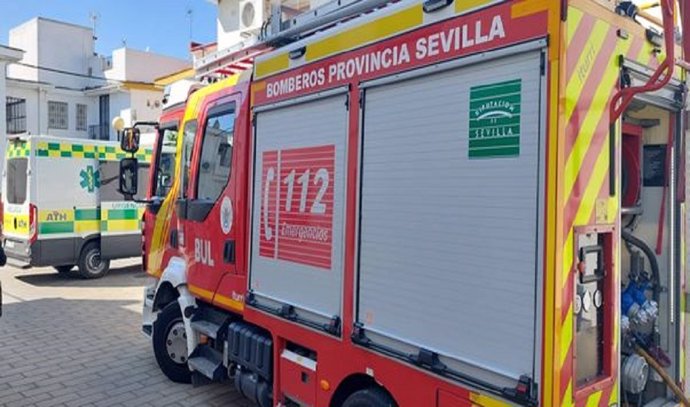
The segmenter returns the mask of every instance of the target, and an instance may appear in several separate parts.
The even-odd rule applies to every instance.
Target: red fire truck
[[[661,21],[630,3],[599,0],[520,1],[404,0],[395,3],[342,1],[338,10],[296,18],[263,41],[276,49],[254,54],[253,67],[195,92],[189,97],[177,142],[176,177],[158,211],[151,252],[174,236],[179,248],[163,267],[156,285],[146,289],[145,330],[151,334],[155,357],[166,376],[180,382],[233,381],[238,391],[261,406],[375,407],[616,406],[668,407],[689,404],[683,393],[685,363],[684,312],[684,199],[685,61],[690,44],[676,44],[674,0],[660,1]],[[122,190],[130,193],[136,186],[136,159],[122,160]],[[682,3],[682,20],[688,29],[687,5]]]

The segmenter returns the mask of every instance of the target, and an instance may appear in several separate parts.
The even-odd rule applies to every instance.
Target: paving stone
[[[0,274],[5,301],[0,327],[0,405],[10,407],[47,407],[60,406],[79,407],[142,406],[195,406],[222,405],[226,407],[244,407],[252,405],[236,392],[230,383],[194,387],[169,381],[160,371],[154,359],[149,339],[140,332],[141,314],[132,310],[141,308],[142,292],[147,279],[133,260],[113,262],[113,270],[102,280],[84,280],[60,275],[49,268],[21,270],[10,267],[2,268]]]

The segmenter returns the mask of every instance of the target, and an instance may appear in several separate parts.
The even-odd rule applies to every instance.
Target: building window
[[[48,101],[48,128],[53,129],[59,129],[68,130],[68,104],[65,102]]]
[[[81,131],[87,131],[87,106],[84,104],[76,104],[76,130]]]
[[[15,134],[27,132],[26,123],[26,100],[24,99],[12,97],[6,97],[6,125],[8,134]]]

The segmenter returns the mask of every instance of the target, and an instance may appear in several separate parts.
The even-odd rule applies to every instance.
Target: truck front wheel
[[[162,372],[171,380],[178,383],[191,383],[191,373],[187,364],[187,360],[188,354],[185,329],[179,305],[177,301],[173,301],[164,307],[153,324],[153,330],[152,341],[155,358]]]
[[[87,279],[102,278],[108,271],[110,266],[110,262],[101,258],[100,244],[96,240],[88,243],[82,248],[78,263],[79,275],[83,278]]]
[[[361,390],[355,392],[348,397],[342,405],[342,407],[398,407],[392,399],[383,389],[375,387],[365,389]]]

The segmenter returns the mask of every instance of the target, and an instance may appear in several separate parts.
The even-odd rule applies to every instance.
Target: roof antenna
[[[92,23],[92,27],[93,39],[95,42],[98,38],[96,34],[97,23],[100,17],[100,13],[94,11],[90,11],[92,12],[89,12],[89,18]]]
[[[190,43],[192,41],[193,33],[193,9],[189,6],[186,11],[186,15],[189,21],[189,39]]]

